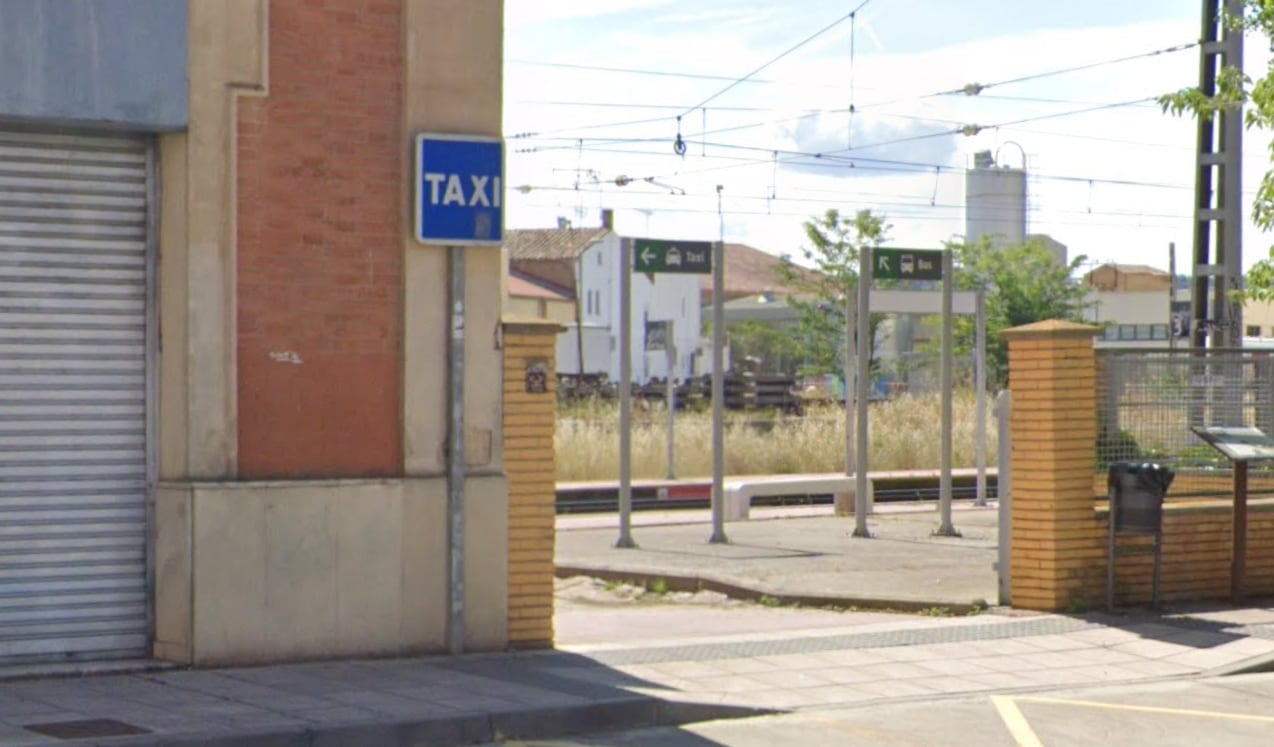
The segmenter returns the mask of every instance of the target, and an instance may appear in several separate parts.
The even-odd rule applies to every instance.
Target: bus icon
[[[900,274],[907,275],[914,274],[915,270],[915,264],[913,255],[909,254],[903,254],[900,258]]]

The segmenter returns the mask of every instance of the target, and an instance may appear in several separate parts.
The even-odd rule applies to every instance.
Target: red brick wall
[[[400,189],[406,146],[402,131],[403,73],[400,0],[291,0],[270,5],[268,97],[238,99],[238,251],[237,260],[239,473],[242,478],[392,475],[401,473],[402,202]]]

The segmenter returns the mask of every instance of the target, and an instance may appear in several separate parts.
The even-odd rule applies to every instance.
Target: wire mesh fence
[[[1274,359],[1265,351],[1186,349],[1182,350],[1098,350],[1098,422],[1097,461],[1102,494],[1106,469],[1112,463],[1153,461],[1173,468],[1178,474],[1169,495],[1179,497],[1229,494],[1231,464],[1194,434],[1191,427],[1253,426],[1274,434]],[[1254,464],[1251,483],[1252,492],[1274,493],[1274,471]]]

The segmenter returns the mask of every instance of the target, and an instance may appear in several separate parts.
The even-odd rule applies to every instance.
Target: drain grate
[[[27,725],[22,728],[32,732],[62,740],[75,740],[130,736],[151,733],[150,730],[131,724],[112,719],[87,719],[81,720],[66,721]]]

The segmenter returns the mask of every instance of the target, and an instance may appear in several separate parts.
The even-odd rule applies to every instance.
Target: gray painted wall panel
[[[187,0],[0,0],[0,118],[75,124],[111,124],[129,129],[172,130],[186,128],[188,107]]]

